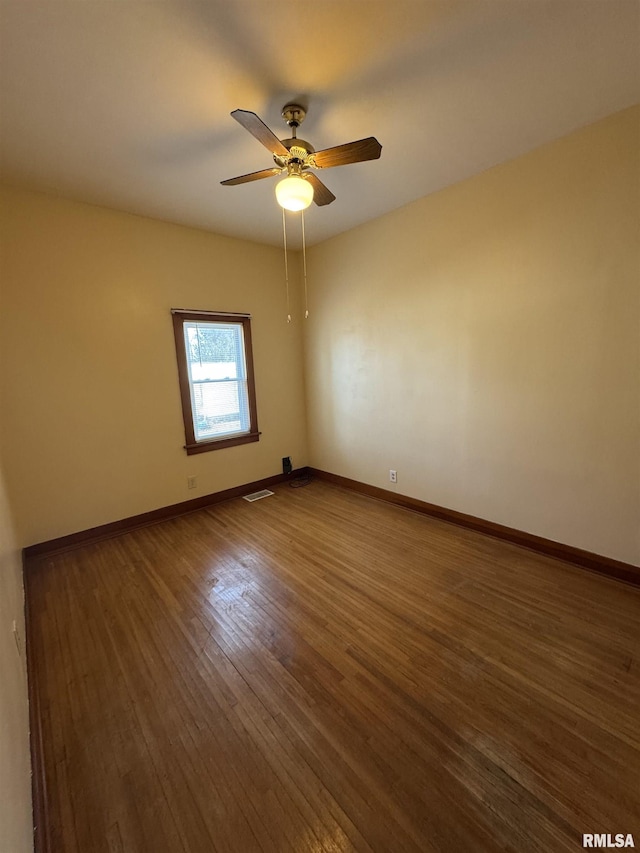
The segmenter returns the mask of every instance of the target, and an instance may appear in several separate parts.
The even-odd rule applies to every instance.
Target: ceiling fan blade
[[[229,114],[236,120],[273,154],[288,157],[289,153],[287,149],[259,117],[254,112],[237,109]]]
[[[222,181],[221,184],[227,186],[233,186],[273,176],[282,172],[283,170],[276,167],[270,168],[236,177]]]
[[[374,136],[319,151],[313,155],[315,167],[326,168],[377,159],[380,157],[382,146]]]
[[[314,202],[319,206],[323,206],[329,204],[335,200],[335,195],[321,182],[317,176],[312,173],[305,173],[305,180],[312,184],[314,191]]]

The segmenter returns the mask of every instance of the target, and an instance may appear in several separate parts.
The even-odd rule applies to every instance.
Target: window
[[[257,421],[249,315],[189,311],[172,309],[186,442],[185,447],[188,455],[259,440]]]

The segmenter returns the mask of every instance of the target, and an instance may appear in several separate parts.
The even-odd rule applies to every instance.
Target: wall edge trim
[[[124,534],[128,532],[197,511],[220,502],[238,497],[306,474],[306,467],[302,467],[287,475],[282,473],[189,500],[150,511],[28,546],[23,549],[23,559],[27,566],[33,561]]]
[[[323,480],[373,498],[381,500],[478,532],[524,547],[543,555],[553,557],[640,587],[640,567],[551,540],[494,522],[364,483],[319,469],[308,467],[308,473],[320,480]]]
[[[44,760],[44,749],[39,681],[37,677],[37,665],[34,653],[32,637],[33,626],[30,613],[29,581],[26,558],[23,551],[22,560],[22,568],[24,593],[25,641],[27,668],[27,680],[29,723],[29,737],[31,765],[32,816],[34,853],[52,853],[49,821],[48,793]]]

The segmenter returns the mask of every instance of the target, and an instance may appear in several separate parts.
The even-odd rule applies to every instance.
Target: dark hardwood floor
[[[301,488],[275,487],[275,496],[251,504],[239,499],[28,565],[31,653],[40,701],[51,841],[54,853],[223,853],[341,851],[473,853],[582,850],[582,833],[631,833],[640,847],[640,589],[493,539],[320,482]]]

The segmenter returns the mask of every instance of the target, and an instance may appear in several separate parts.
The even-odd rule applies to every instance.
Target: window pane
[[[198,323],[185,323],[185,339],[190,375],[193,380],[236,378],[244,378],[244,352],[242,326],[238,324]]]
[[[193,398],[194,424],[197,440],[210,438],[232,433],[248,431],[249,426],[247,406],[246,382],[229,381],[225,382],[193,383]]]
[[[182,409],[186,442],[185,449],[188,455],[259,441],[260,435],[256,410],[256,396],[253,372],[250,316],[245,314],[225,314],[208,311],[194,311],[172,309]]]
[[[250,428],[248,397],[244,352],[243,328],[241,324],[225,323],[194,323],[186,322],[184,328],[195,436],[197,441],[247,432]]]

